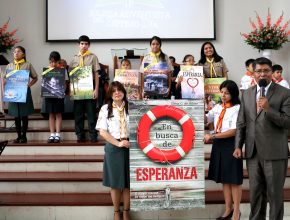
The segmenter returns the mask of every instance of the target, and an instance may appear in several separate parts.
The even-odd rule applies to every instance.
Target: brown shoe
[[[26,137],[22,137],[20,140],[20,143],[27,143],[27,138]]]
[[[83,143],[87,141],[84,139],[77,139],[77,143]]]
[[[19,138],[16,138],[14,141],[13,139],[13,143],[20,143],[20,139],[22,138],[17,137]]]

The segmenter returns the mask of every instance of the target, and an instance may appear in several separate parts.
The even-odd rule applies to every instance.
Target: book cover
[[[204,103],[203,99],[192,100],[187,99],[183,100],[155,100],[129,101],[130,141],[130,194],[131,210],[136,211],[178,210],[204,207],[205,203],[205,177],[204,146],[203,142],[204,132]]]
[[[71,70],[69,74],[70,81],[70,85],[71,97],[75,100],[93,99],[93,77],[92,66],[85,66],[83,67],[77,67]]]
[[[131,69],[131,70],[120,69],[116,69],[115,72],[115,74],[114,81],[118,81],[123,84],[127,92],[127,96],[128,100],[138,100],[141,98],[140,93],[139,73],[139,70],[135,70]]]
[[[227,79],[223,77],[224,78],[206,78],[205,81],[205,110],[207,111],[211,110],[214,106],[214,105],[220,101],[220,85]]]
[[[42,80],[41,89],[41,95],[42,97],[51,98],[64,98],[65,96],[65,70],[64,68],[49,68],[45,67],[47,68],[43,68]]]
[[[203,67],[201,66],[191,66],[181,65],[181,69],[179,75],[178,73],[178,77],[182,77],[181,87],[181,91],[182,99],[204,99],[204,84]]]
[[[144,95],[150,95],[148,96],[155,95],[165,95],[169,93],[168,76],[169,68],[166,62],[161,62],[154,64],[155,65],[145,63],[144,66]]]
[[[25,103],[26,101],[28,87],[29,77],[29,70],[7,70],[5,78],[6,78],[6,83],[4,89],[4,94],[3,101],[6,102],[14,102]]]

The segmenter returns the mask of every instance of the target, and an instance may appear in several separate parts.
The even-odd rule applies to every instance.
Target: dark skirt
[[[27,96],[26,101],[27,102],[23,103],[9,102],[8,107],[8,114],[15,117],[20,117],[27,116],[33,113],[34,113],[34,109],[32,97],[30,88],[28,88],[27,92]]]
[[[48,113],[63,113],[64,111],[64,99],[58,98],[45,98],[45,112]]]
[[[237,159],[233,156],[235,141],[235,137],[220,139],[214,139],[211,154],[210,162],[209,166],[208,179],[215,181],[216,183],[231,184],[241,185],[243,181],[243,159]]]
[[[128,188],[130,187],[129,180],[130,176],[129,175],[129,149],[127,148],[120,148],[109,143],[106,143],[105,148],[105,153],[103,169],[103,185],[108,187],[120,189]]]

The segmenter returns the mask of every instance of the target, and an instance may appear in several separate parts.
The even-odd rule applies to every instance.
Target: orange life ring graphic
[[[188,114],[184,111],[174,106],[165,105],[163,106],[158,106],[154,107],[145,114],[144,114],[139,122],[137,129],[137,139],[140,149],[151,159],[157,162],[173,162],[178,160],[182,158],[190,151],[193,146],[193,142],[195,138],[195,127],[191,119]],[[154,121],[163,117],[169,117],[176,120],[182,127],[183,137],[179,145],[173,149],[167,150],[160,149],[154,146],[151,141],[149,132],[152,125]]]

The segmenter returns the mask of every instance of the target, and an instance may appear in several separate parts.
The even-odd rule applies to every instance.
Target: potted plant
[[[276,22],[272,24],[271,21],[271,15],[269,9],[265,25],[264,23],[263,23],[261,18],[257,12],[256,11],[257,25],[250,19],[250,23],[252,28],[251,32],[247,34],[246,33],[242,33],[245,42],[260,51],[262,50],[263,51],[263,55],[267,57],[268,59],[271,54],[272,53],[268,50],[277,50],[281,48],[284,43],[288,42],[288,37],[290,34],[290,30],[287,31],[287,30],[290,20],[289,20],[283,25],[282,26],[283,15],[283,11],[282,13],[279,17]]]
[[[4,61],[8,62],[4,56],[1,54],[6,53],[12,49],[16,43],[20,42],[20,40],[15,37],[15,33],[17,32],[17,29],[14,29],[14,30],[10,32],[8,31],[8,27],[10,19],[10,17],[7,22],[1,27],[0,28],[0,61],[3,62],[1,61],[6,62]],[[1,63],[0,65],[5,65],[8,63]]]

